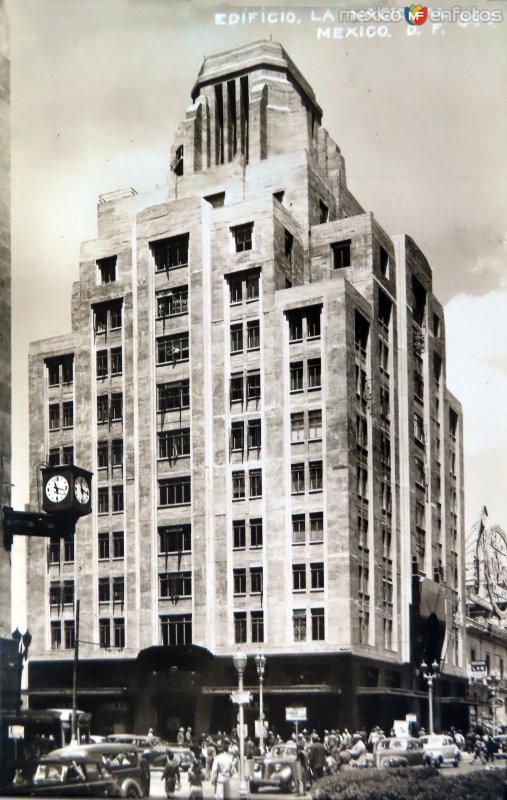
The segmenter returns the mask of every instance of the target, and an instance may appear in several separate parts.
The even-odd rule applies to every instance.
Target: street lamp
[[[421,664],[421,671],[423,676],[426,681],[428,688],[428,698],[429,720],[429,733],[434,734],[433,711],[433,685],[435,680],[439,677],[440,671],[440,665],[435,659],[429,668],[424,659]]]
[[[255,657],[255,661],[257,672],[259,679],[259,723],[260,727],[259,738],[259,747],[262,754],[264,749],[264,721],[263,698],[263,685],[266,662],[266,657],[262,654],[257,654]]]
[[[487,676],[486,681],[489,688],[489,694],[491,702],[492,716],[492,736],[494,737],[496,733],[496,713],[497,697],[498,687],[500,682],[498,676],[493,674]]]
[[[244,712],[243,707],[245,700],[242,696],[244,691],[243,682],[243,677],[247,662],[247,656],[242,651],[238,650],[233,657],[234,666],[238,674],[238,693],[239,715],[239,738],[240,756],[239,761],[240,773],[239,796],[240,800],[246,800],[248,793],[247,785],[245,779],[244,746]]]

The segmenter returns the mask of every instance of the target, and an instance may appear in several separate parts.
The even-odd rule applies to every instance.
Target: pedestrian
[[[472,759],[470,763],[474,764],[477,757],[484,765],[486,763],[485,754],[484,749],[485,751],[484,743],[478,734],[475,738],[473,746],[473,755]]]
[[[166,795],[169,798],[175,794],[176,788],[180,781],[179,762],[175,760],[173,752],[169,749],[167,752],[167,758],[163,773]]]
[[[366,755],[367,749],[362,737],[361,733],[357,733],[352,736],[352,745],[349,751],[350,753],[351,759],[355,762],[357,766],[364,766],[366,762]]]
[[[486,762],[494,762],[495,758],[496,749],[496,744],[492,736],[487,732],[483,738]]]
[[[185,729],[181,726],[178,731],[176,739],[178,745],[184,745],[185,743]]]
[[[153,728],[150,728],[147,735],[147,743],[149,747],[155,747],[158,743],[159,739],[155,736]]]
[[[189,794],[189,800],[202,800],[203,796],[203,785],[204,775],[200,761],[197,758],[188,771],[188,781],[190,789]]]
[[[341,736],[341,740],[342,744],[345,748],[349,748],[350,747],[352,742],[352,738],[350,733],[347,728],[344,728],[344,730]]]
[[[312,738],[312,743],[308,750],[308,762],[312,781],[317,780],[323,776],[326,763],[326,751],[318,735],[313,733]]]
[[[306,792],[306,777],[308,766],[308,762],[306,750],[306,742],[303,735],[299,734],[297,738],[296,747],[296,759],[291,765],[292,772],[296,785],[296,790],[297,796],[300,796]]]
[[[209,780],[210,779],[213,762],[217,753],[215,746],[211,737],[208,737],[206,745],[206,760],[205,769],[206,779]]]
[[[246,765],[245,774],[247,781],[250,781],[253,776],[254,770],[254,761],[256,748],[254,743],[252,739],[248,737],[245,743],[245,767]]]
[[[188,727],[185,733],[185,742],[187,746],[191,746],[193,743],[193,737],[192,728]]]
[[[234,769],[232,756],[223,749],[223,745],[217,743],[217,754],[213,762],[211,773],[211,781],[214,787],[216,800],[231,800],[230,787],[230,782]]]

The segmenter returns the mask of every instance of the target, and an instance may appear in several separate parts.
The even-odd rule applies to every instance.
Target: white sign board
[[[306,707],[286,707],[286,721],[299,722],[307,722],[307,711]]]
[[[407,720],[394,720],[393,727],[395,736],[400,737],[409,737],[409,724]]]
[[[260,720],[255,720],[255,736],[256,738],[260,738],[261,729],[261,725]],[[264,735],[265,737],[268,732],[269,728],[268,723],[265,719],[264,721]]]
[[[19,739],[24,737],[24,725],[10,725],[8,728],[8,734],[9,738],[14,739]]]
[[[470,671],[469,673],[470,677],[483,678],[487,676],[487,666],[486,661],[472,661],[470,664]]]

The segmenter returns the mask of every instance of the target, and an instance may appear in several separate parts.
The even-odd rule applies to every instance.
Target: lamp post
[[[239,746],[240,750],[239,767],[240,780],[239,789],[239,796],[240,800],[245,800],[248,796],[248,791],[245,776],[244,747],[244,712],[243,707],[245,700],[242,696],[244,692],[243,681],[243,677],[247,661],[247,656],[240,650],[234,654],[233,659],[234,666],[238,674],[238,693],[239,715],[240,720],[239,725],[240,729],[239,734]]]
[[[259,735],[259,747],[262,754],[264,750],[264,721],[263,698],[263,685],[266,662],[266,657],[262,654],[255,655],[255,661],[257,672],[259,679],[259,724],[260,728]]]
[[[494,737],[496,733],[496,714],[497,696],[497,692],[499,684],[499,678],[494,674],[490,674],[486,679],[487,684],[489,688],[489,693],[491,702],[492,716],[492,736]]]
[[[429,733],[434,734],[433,705],[433,685],[440,673],[440,668],[439,664],[435,659],[429,668],[424,659],[421,664],[421,672],[428,686],[428,698],[429,720]]]

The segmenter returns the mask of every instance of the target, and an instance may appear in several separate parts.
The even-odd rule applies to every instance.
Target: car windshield
[[[42,763],[38,765],[34,778],[34,783],[63,783],[64,781],[65,764],[49,763]]]
[[[283,746],[276,746],[272,748],[271,755],[278,758],[283,757],[287,755],[291,755],[292,754],[290,749],[288,749]]]

